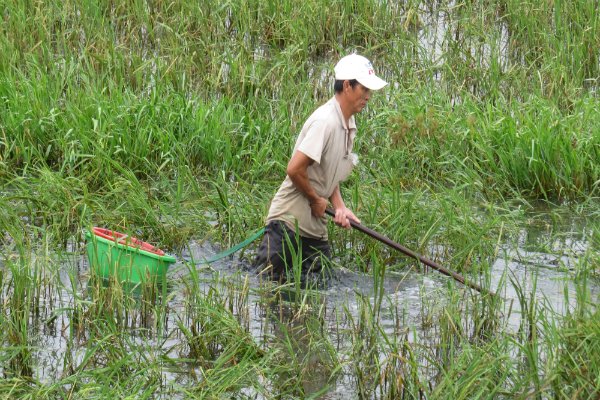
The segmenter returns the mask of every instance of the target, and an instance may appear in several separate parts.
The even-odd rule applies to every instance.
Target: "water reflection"
[[[66,260],[59,277],[61,286],[48,289],[49,295],[40,301],[39,316],[30,326],[36,348],[34,375],[43,380],[52,381],[70,373],[69,368],[82,363],[86,356],[86,341],[94,337],[93,330],[108,328],[86,326],[82,321],[91,320],[104,321],[128,332],[134,345],[145,351],[162,351],[174,360],[182,358],[184,337],[176,335],[179,321],[185,321],[187,297],[192,286],[202,296],[212,293],[221,293],[224,308],[230,309],[243,327],[261,347],[281,346],[280,353],[288,362],[302,367],[295,376],[282,372],[281,381],[297,382],[305,396],[313,395],[331,399],[347,397],[356,390],[352,364],[345,361],[353,346],[351,325],[364,317],[365,305],[382,304],[372,309],[379,328],[389,338],[420,344],[433,343],[440,330],[439,312],[452,303],[452,296],[461,296],[462,286],[434,271],[425,274],[419,270],[388,271],[379,289],[375,289],[373,276],[342,267],[337,268],[326,290],[295,292],[293,288],[268,288],[252,274],[243,272],[244,262],[235,257],[204,266],[178,265],[168,274],[168,285],[152,285],[148,287],[115,285],[105,280],[89,280],[86,257],[70,255]],[[506,320],[501,324],[509,331],[518,331],[521,321],[519,296],[534,299],[560,316],[571,310],[586,295],[595,300],[600,293],[600,286],[595,278],[589,278],[584,289],[577,279],[595,255],[592,243],[597,233],[583,221],[541,213],[526,219],[526,223],[515,239],[504,243],[492,265],[491,288],[495,291],[504,276],[505,282],[498,294],[505,298],[502,311]],[[164,382],[196,382],[202,371],[195,363],[181,361],[187,367],[164,369]],[[208,243],[191,243],[185,258],[207,259],[221,250]],[[3,282],[10,282],[10,270],[1,265]],[[165,302],[165,314],[158,313],[160,302]],[[10,297],[3,286],[3,299]],[[428,376],[426,359],[423,374]],[[465,320],[463,330],[472,325]],[[339,363],[343,366],[341,370],[334,370]]]

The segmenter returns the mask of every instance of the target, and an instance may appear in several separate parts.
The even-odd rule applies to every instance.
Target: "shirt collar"
[[[346,122],[344,117],[339,103],[337,99],[334,94],[330,101],[332,101],[335,107],[335,109],[343,127],[349,130],[353,133],[357,130],[354,115],[350,117],[348,122],[348,126],[346,126]]]

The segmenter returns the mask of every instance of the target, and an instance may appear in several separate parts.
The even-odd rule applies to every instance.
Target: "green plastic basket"
[[[115,278],[122,282],[134,283],[153,282],[164,282],[169,266],[176,261],[175,257],[166,254],[161,250],[147,243],[135,238],[131,238],[124,234],[96,227],[91,232],[86,230],[87,254],[90,268],[102,278]]]

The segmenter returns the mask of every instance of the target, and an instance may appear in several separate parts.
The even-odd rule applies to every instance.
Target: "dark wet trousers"
[[[265,228],[265,233],[257,251],[257,255],[252,267],[258,274],[272,280],[282,282],[290,281],[294,276],[294,266],[298,267],[301,259],[301,281],[304,283],[315,280],[322,281],[326,273],[324,265],[330,259],[330,247],[328,241],[302,237],[289,228],[281,221],[270,221]]]

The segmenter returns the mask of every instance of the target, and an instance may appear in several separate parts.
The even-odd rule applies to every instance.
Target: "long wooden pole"
[[[413,258],[430,267],[435,269],[443,274],[448,276],[463,284],[480,292],[495,296],[495,293],[483,288],[476,284],[466,280],[463,276],[453,271],[449,270],[434,262],[397,243],[373,230],[358,223],[350,219],[350,223],[353,228],[399,251],[408,256]],[[326,212],[330,216],[335,217],[335,212],[331,209],[327,207]]]

